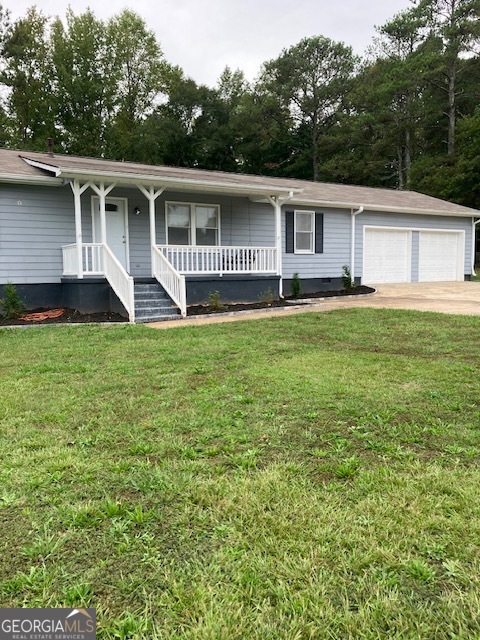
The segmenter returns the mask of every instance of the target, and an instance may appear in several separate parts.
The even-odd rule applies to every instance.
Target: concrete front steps
[[[156,280],[140,281],[135,280],[134,285],[135,315],[135,323],[141,323],[154,322],[164,320],[170,320],[179,318],[180,312],[178,308],[168,295],[160,284]]]

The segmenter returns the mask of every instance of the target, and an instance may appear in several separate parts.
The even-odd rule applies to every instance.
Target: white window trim
[[[221,246],[221,210],[219,204],[215,204],[196,202],[165,201],[165,230],[166,244],[169,245],[168,230],[168,205],[177,205],[188,206],[190,209],[190,237],[191,245],[180,245],[183,246]],[[196,207],[211,207],[217,209],[217,219],[218,223],[217,228],[217,245],[197,245],[196,238]]]
[[[304,254],[311,255],[315,254],[315,211],[311,210],[294,210],[294,254]],[[305,232],[299,231],[299,233],[305,233],[303,234],[311,233],[311,249],[307,250],[297,249],[297,214],[310,214],[312,219],[312,232]]]
[[[105,203],[117,203],[119,202],[123,204],[123,209],[125,225],[125,235],[126,257],[127,272],[130,273],[130,257],[129,234],[128,198],[119,197],[110,197],[106,196]],[[100,200],[99,196],[93,195],[91,198],[92,230],[92,242],[96,243],[101,240],[96,238],[98,231],[95,221],[95,217],[96,207],[99,207]]]

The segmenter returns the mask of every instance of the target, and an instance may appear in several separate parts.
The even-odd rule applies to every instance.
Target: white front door
[[[127,209],[125,199],[115,198],[106,198],[106,242],[126,271],[129,271],[128,256],[128,240]],[[100,209],[99,198],[94,197],[93,202],[93,208],[94,242],[100,242],[101,238]]]

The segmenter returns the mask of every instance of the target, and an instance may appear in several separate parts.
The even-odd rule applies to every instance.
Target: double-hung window
[[[167,245],[176,245],[219,246],[219,233],[220,209],[218,205],[166,202]]]
[[[315,227],[315,211],[295,211],[294,225],[295,231],[294,238],[295,236],[295,253],[314,253],[315,249],[314,243]]]

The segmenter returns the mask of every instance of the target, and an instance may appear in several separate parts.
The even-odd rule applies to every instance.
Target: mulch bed
[[[287,296],[283,299],[274,301],[269,304],[260,301],[255,303],[225,304],[220,308],[215,308],[208,305],[196,305],[188,306],[187,311],[188,316],[233,312],[237,311],[263,309],[268,308],[282,308],[291,306],[291,302],[297,302],[292,296]],[[300,302],[306,299],[310,300],[332,297],[355,296],[373,293],[375,289],[365,286],[358,286],[350,290],[322,291],[311,293],[302,293],[299,298],[297,304],[309,304]]]
[[[53,310],[42,308],[26,312],[20,318],[12,319],[6,319],[0,316],[0,326],[22,326],[52,324],[87,323],[125,322],[129,322],[126,318],[117,313],[107,312],[86,314],[82,314],[76,310],[67,308],[63,309],[55,309]]]
[[[129,322],[126,318],[117,313],[107,312],[83,314],[73,309],[52,309],[41,308],[26,312],[19,318],[7,320],[0,315],[0,326],[22,326],[52,324],[87,323],[100,323]],[[236,311],[251,310],[290,306],[289,301],[296,301],[291,296],[281,300],[273,301],[270,305],[264,302],[231,304],[225,305],[220,309],[211,307],[207,305],[198,305],[188,306],[187,316],[232,312]],[[358,295],[364,295],[375,291],[371,287],[359,286],[351,290],[323,291],[307,294],[302,294],[298,300]],[[303,304],[299,300],[297,304]]]

